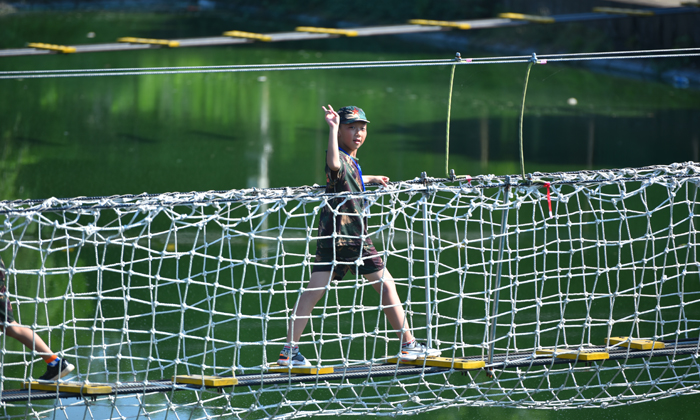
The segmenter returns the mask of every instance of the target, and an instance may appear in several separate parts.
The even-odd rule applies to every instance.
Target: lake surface
[[[412,179],[424,171],[435,177],[445,176],[445,136],[450,67],[411,67],[344,70],[133,76],[125,77],[0,80],[0,199],[13,199],[218,190],[322,184],[327,132],[321,104],[362,106],[370,120],[368,140],[359,152],[364,172],[389,176],[393,181]],[[666,84],[596,74],[577,67],[547,64],[533,67],[530,77],[524,127],[526,172],[545,172],[597,168],[633,167],[699,160],[700,92],[677,89]],[[389,38],[327,40],[305,43],[256,44],[228,47],[160,50],[1,59],[0,71],[52,69],[187,66],[274,63],[404,60],[453,57],[455,52],[402,42]],[[526,64],[461,66],[457,68],[452,103],[449,166],[459,174],[518,174],[518,122]],[[39,41],[61,43],[109,42],[120,36],[167,37],[204,36],[230,29],[271,31],[269,25],[229,16],[199,16],[144,14],[70,14],[7,15],[0,20],[1,47],[19,47],[16,42]],[[644,413],[659,418],[694,418],[692,412],[700,407],[700,396],[690,396],[622,408],[561,413],[527,410],[466,408],[432,412],[436,418],[632,418]],[[485,54],[464,49],[462,57]]]

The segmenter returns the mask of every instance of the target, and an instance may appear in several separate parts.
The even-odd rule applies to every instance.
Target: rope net
[[[88,396],[15,391],[24,381],[38,378],[45,369],[40,357],[6,336],[1,336],[2,417],[13,418],[60,416],[64,418],[210,418],[220,416],[240,418],[415,414],[446,407],[491,406],[549,409],[616,406],[699,392],[698,338],[700,330],[700,286],[697,244],[699,164],[690,163],[632,169],[533,174],[533,178],[485,176],[411,180],[356,195],[330,195],[315,187],[1,202],[0,253],[7,268],[7,299],[13,304],[16,321],[40,334],[53,350],[77,366],[69,381],[114,385],[111,395]],[[300,349],[315,367],[334,367],[333,374],[269,373],[268,364],[275,363],[286,338],[287,323],[312,270],[320,208],[334,200],[365,199],[369,234],[395,280],[413,335],[439,349],[452,365],[438,368],[420,360],[410,367],[391,360],[399,353],[400,341],[385,319],[377,293],[368,282],[354,274],[330,283],[301,339]],[[225,389],[173,383],[173,375],[236,376],[239,384]],[[609,343],[609,337],[642,338],[665,344],[665,349],[634,350],[629,342]],[[485,368],[457,369],[458,360],[484,361]],[[592,350],[609,355],[603,361],[583,361]]]

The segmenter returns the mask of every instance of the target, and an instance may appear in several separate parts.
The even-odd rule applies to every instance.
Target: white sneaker
[[[406,361],[413,361],[418,359],[422,359],[430,357],[437,357],[441,355],[441,351],[437,349],[432,349],[421,343],[415,343],[415,341],[411,347],[406,346],[401,348],[401,352],[400,359]]]
[[[291,348],[284,347],[281,352],[277,363],[280,366],[285,366],[304,367],[311,366],[307,359],[298,351],[294,353]]]

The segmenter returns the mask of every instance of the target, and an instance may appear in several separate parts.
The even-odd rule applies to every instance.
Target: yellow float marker
[[[532,15],[528,15],[519,13],[501,13],[497,16],[503,18],[515,20],[521,20],[533,22],[538,23],[554,23],[556,19],[549,17]]]
[[[175,47],[179,47],[180,43],[176,41],[157,39],[140,38],[132,37],[123,37],[116,40],[119,42],[128,43],[143,44],[158,45],[165,46],[173,48]]]
[[[331,28],[309,27],[303,26],[299,26],[295,30],[300,32],[321,33],[339,35],[344,35],[350,37],[358,36],[358,32],[353,30],[348,30]]]
[[[465,30],[471,29],[471,25],[466,23],[462,23],[450,21],[431,20],[421,19],[412,19],[408,21],[408,23],[417,25],[434,26],[439,26],[444,27],[455,28]]]
[[[233,30],[222,33],[225,36],[241,38],[252,39],[268,42],[272,40],[272,36],[256,33],[247,32],[241,31]]]
[[[41,43],[28,43],[27,46],[31,48],[41,49],[45,50],[49,50],[64,53],[76,53],[76,48],[71,46],[67,46],[51,44]]]

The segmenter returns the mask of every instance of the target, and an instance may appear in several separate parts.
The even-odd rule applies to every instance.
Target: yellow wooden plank
[[[557,358],[572,360],[589,361],[606,360],[610,357],[608,352],[596,350],[589,350],[551,349],[538,349],[535,354],[542,355],[548,355]]]
[[[646,339],[641,339],[626,337],[611,337],[607,339],[608,345],[618,345],[622,347],[627,347],[638,350],[642,350],[661,349],[665,348],[665,344],[663,342],[650,340]]]
[[[554,23],[555,19],[551,17],[532,15],[523,14],[519,13],[500,13],[498,17],[505,18],[515,20],[522,20],[539,23]]]
[[[206,387],[217,387],[232,386],[238,384],[238,379],[234,377],[224,377],[204,375],[178,375],[172,377],[172,382],[176,384],[183,384],[202,385]]]
[[[354,37],[358,35],[358,32],[353,30],[348,30],[331,28],[309,27],[304,26],[300,26],[295,29],[296,31],[303,32],[318,33],[322,33],[340,35],[344,35],[350,37]]]
[[[636,16],[654,16],[654,12],[649,10],[630,9],[624,8],[600,7],[593,8],[593,12],[600,13],[616,14],[620,14]]]
[[[28,43],[27,46],[31,48],[41,49],[54,51],[64,53],[76,53],[76,48],[71,46],[67,46],[51,44],[41,43]]]
[[[252,39],[268,42],[272,40],[272,36],[256,33],[247,32],[241,31],[233,30],[222,33],[225,36]]]
[[[291,373],[296,374],[329,374],[334,372],[334,367],[316,367],[312,366],[300,367],[296,367],[291,367]],[[286,373],[290,372],[290,367],[280,366],[276,364],[268,365],[268,371],[278,373]]]
[[[485,366],[485,362],[482,360],[468,360],[456,358],[455,359],[444,357],[430,357],[426,359],[418,359],[413,361],[401,360],[397,358],[390,358],[387,363],[397,363],[422,366],[424,365],[434,367],[451,367],[458,370],[469,370],[480,369]]]
[[[88,384],[80,382],[62,382],[58,383],[54,382],[53,383],[47,382],[24,382],[22,386],[23,389],[27,389],[47,391],[55,391],[88,395],[93,395],[108,394],[112,393],[112,386],[105,384]]]
[[[420,19],[411,19],[407,23],[418,25],[436,26],[447,27],[455,28],[465,30],[471,29],[471,25],[466,23],[461,23],[449,21],[432,20]]]
[[[180,43],[177,41],[166,40],[160,39],[138,38],[134,37],[122,37],[117,40],[118,42],[129,43],[143,44],[160,45],[170,47],[179,47]]]

